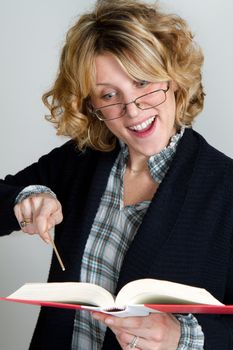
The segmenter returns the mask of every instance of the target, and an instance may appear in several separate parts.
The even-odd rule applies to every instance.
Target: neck
[[[135,174],[139,174],[148,171],[147,157],[129,157],[128,163],[127,166],[127,170],[131,173],[137,175]]]

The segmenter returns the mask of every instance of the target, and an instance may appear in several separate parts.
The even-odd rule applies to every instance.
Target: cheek
[[[168,101],[168,107],[167,111],[168,113],[167,117],[168,119],[168,123],[173,126],[175,125],[176,113],[176,104],[175,97],[173,94],[170,99]]]
[[[105,122],[106,127],[116,136],[120,136],[123,130],[123,125],[116,120],[115,121],[107,122]]]

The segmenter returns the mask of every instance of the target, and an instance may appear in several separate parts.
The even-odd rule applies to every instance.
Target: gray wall
[[[59,55],[66,31],[78,15],[94,1],[87,0],[84,5],[82,0],[42,0],[38,1],[32,0],[15,1],[11,0],[2,0],[0,4],[0,41],[1,45],[0,64],[0,123],[1,127],[0,136],[0,178],[9,173],[14,173],[37,159],[41,155],[58,145],[63,143],[66,139],[56,137],[53,127],[42,119],[46,112],[40,100],[41,95],[50,85],[56,73]],[[233,116],[232,98],[233,58],[232,42],[233,26],[233,0],[163,0],[164,7],[177,12],[188,20],[195,34],[205,53],[204,83],[207,94],[205,110],[199,117],[194,128],[203,134],[214,146],[233,157],[233,144],[232,140]],[[26,282],[46,281],[52,249],[35,236],[31,237],[20,233],[15,233],[8,237],[0,238],[0,296],[7,295]],[[38,313],[38,307],[0,302],[0,349],[5,350],[26,350],[28,346]]]

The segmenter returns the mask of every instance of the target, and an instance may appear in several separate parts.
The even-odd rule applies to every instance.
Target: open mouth
[[[153,128],[155,120],[157,116],[152,116],[152,117],[140,124],[138,124],[134,126],[129,127],[130,130],[136,133],[141,133],[145,134],[144,133],[149,131]]]

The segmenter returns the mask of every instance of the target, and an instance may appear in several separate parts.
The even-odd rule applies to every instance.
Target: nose
[[[125,112],[128,117],[133,118],[137,117],[139,112],[139,109],[136,104],[135,101],[132,101],[125,104]]]

